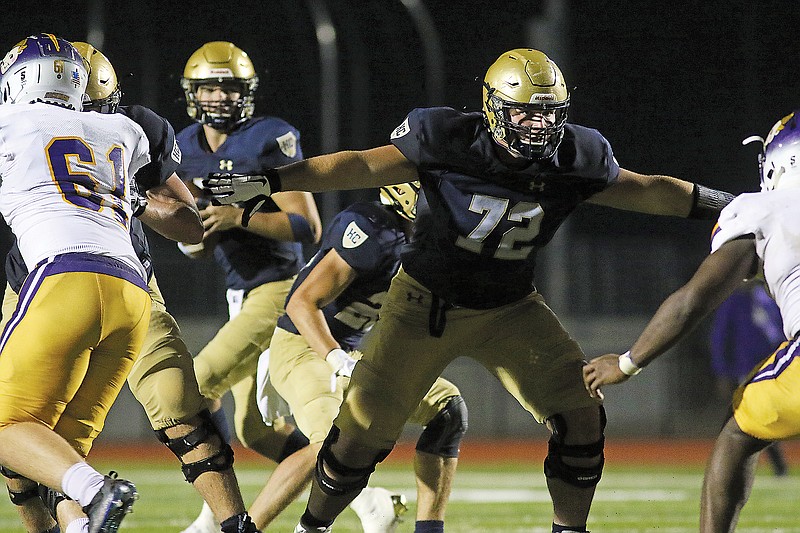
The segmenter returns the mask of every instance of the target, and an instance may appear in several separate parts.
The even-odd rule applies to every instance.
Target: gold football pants
[[[112,275],[92,272],[70,271],[41,276],[40,267],[30,274],[20,294],[20,303],[13,313],[7,315],[4,307],[5,326],[0,354],[0,427],[20,422],[39,422],[53,429],[84,457],[89,453],[93,442],[102,429],[108,412],[122,387],[144,340],[152,301],[144,288]]]

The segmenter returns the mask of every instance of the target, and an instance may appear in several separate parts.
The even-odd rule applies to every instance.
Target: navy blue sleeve
[[[142,189],[147,190],[162,184],[176,171],[181,160],[181,152],[176,141],[174,129],[168,121],[151,110],[142,106],[135,105],[131,106],[119,106],[118,111],[139,124],[142,128],[149,141],[151,161],[137,172],[135,179]]]
[[[329,248],[334,249],[348,264],[352,268],[359,273],[373,271],[381,267],[383,259],[382,246],[380,239],[379,231],[369,219],[361,215],[345,209],[334,218],[321,246],[322,249]]]

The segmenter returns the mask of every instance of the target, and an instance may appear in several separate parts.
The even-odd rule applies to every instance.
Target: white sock
[[[88,528],[89,518],[78,518],[69,523],[64,533],[88,533]]]
[[[61,483],[63,491],[67,496],[76,501],[83,507],[91,503],[92,498],[97,494],[102,487],[104,482],[104,476],[97,471],[85,462],[79,462],[70,467],[64,475]]]

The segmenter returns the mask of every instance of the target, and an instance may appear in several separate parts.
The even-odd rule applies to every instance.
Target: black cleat
[[[88,533],[117,533],[120,524],[127,513],[131,512],[134,501],[139,497],[134,484],[124,479],[117,479],[117,473],[112,471],[105,479],[102,488],[93,499],[91,503],[83,508],[84,513],[89,517]]]

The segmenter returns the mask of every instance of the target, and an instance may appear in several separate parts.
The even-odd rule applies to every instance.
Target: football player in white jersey
[[[623,354],[608,354],[592,360],[583,370],[585,384],[591,395],[598,396],[603,385],[625,381],[670,347],[749,278],[762,275],[780,310],[787,340],[779,345],[774,353],[757,365],[733,395],[733,413],[719,435],[705,471],[701,500],[700,532],[727,532],[735,530],[740,512],[749,496],[759,455],[770,442],[800,437],[800,316],[800,159],[800,125],[796,111],[775,123],[765,142],[759,138],[764,147],[760,157],[762,192],[742,194],[724,208],[712,235],[711,252],[688,283],[669,297],[661,306],[631,349]]]
[[[19,304],[0,338],[0,464],[36,482],[60,490],[83,506],[90,533],[115,531],[138,495],[132,482],[100,474],[84,460],[124,382],[146,333],[151,305],[143,266],[136,256],[128,232],[132,215],[130,177],[149,160],[149,143],[139,125],[123,116],[80,113],[88,76],[88,64],[68,41],[46,33],[22,39],[0,62],[0,177],[0,211],[15,235],[29,273],[20,292]]]

